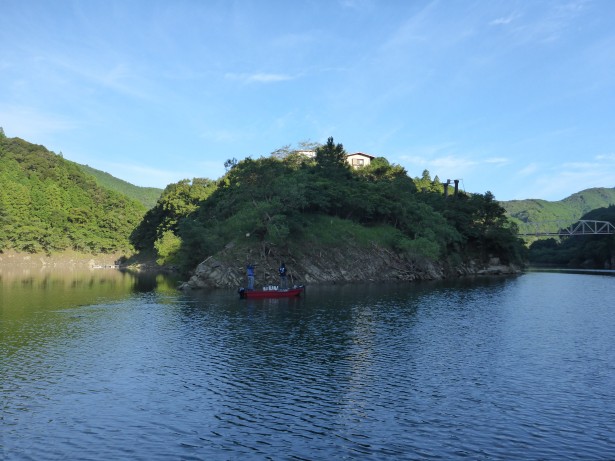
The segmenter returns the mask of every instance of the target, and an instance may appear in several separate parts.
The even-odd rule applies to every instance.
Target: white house
[[[352,154],[348,154],[346,158],[349,164],[354,168],[360,168],[366,166],[368,166],[375,157],[361,152],[357,152]]]
[[[360,168],[366,166],[368,166],[375,157],[371,155],[360,152],[355,153],[346,155],[346,159],[349,164],[354,168]],[[298,155],[299,154],[309,158],[315,158],[317,152],[310,150],[297,151]]]

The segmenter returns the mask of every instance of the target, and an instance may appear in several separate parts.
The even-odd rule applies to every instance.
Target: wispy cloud
[[[93,84],[136,99],[149,100],[153,99],[154,91],[148,90],[151,86],[150,82],[132,65],[122,60],[112,60],[101,58],[95,61],[88,57],[76,60],[59,54],[54,56],[48,55],[39,59],[44,65],[65,73],[66,78],[77,77],[86,83]],[[80,80],[74,80],[72,85],[81,85]]]
[[[496,165],[504,165],[510,163],[510,159],[503,157],[490,157],[492,158],[487,158],[483,161],[486,163]]]
[[[285,81],[293,80],[297,77],[286,74],[272,73],[260,73],[244,74],[228,73],[224,76],[228,79],[233,80],[237,80],[241,81],[245,83],[275,83]]]
[[[130,163],[108,162],[92,166],[108,172],[114,176],[135,185],[146,187],[155,187],[164,188],[166,185],[177,182],[183,179],[192,179],[197,173],[193,171],[183,170],[162,169],[154,168],[140,164]]]
[[[448,155],[436,157],[414,156],[405,155],[400,157],[402,165],[406,167],[410,171],[416,171],[426,169],[430,172],[432,176],[443,176],[460,178],[481,167],[486,162],[475,159],[469,156],[453,155]]]
[[[595,157],[596,160],[600,162],[610,162],[615,164],[615,153],[610,153],[606,154],[600,154]]]
[[[517,175],[522,176],[529,176],[533,174],[539,170],[539,165],[536,163],[531,163],[526,166],[517,172]]]
[[[479,162],[473,159],[455,156],[448,156],[444,157],[436,158],[430,161],[430,164],[437,168],[440,168],[444,170],[448,170],[465,169],[471,166],[479,164]]]
[[[527,173],[527,176],[532,175],[535,179],[525,183],[517,198],[541,198],[554,201],[563,199],[570,195],[572,191],[577,191],[597,187],[615,187],[615,154],[600,154],[587,161],[579,162],[566,162],[548,167],[535,164],[531,164],[519,172],[519,174]]]
[[[233,141],[238,139],[241,135],[235,131],[226,129],[218,129],[216,130],[204,130],[199,133],[199,137],[206,140],[211,141],[218,143],[225,143]]]
[[[519,15],[515,13],[510,15],[497,18],[488,23],[490,24],[488,25],[494,26],[498,26],[507,25],[511,23],[516,20],[519,16]]]
[[[340,0],[340,5],[345,8],[356,9],[360,9],[371,8],[373,5],[373,0]]]
[[[553,4],[546,4],[546,8],[533,8],[532,4],[526,2],[525,7],[527,11],[514,13],[509,16],[503,16],[492,21],[489,25],[498,26],[511,26],[507,28],[515,39],[515,42],[524,44],[531,43],[549,43],[556,42],[570,30],[585,11],[588,2],[584,0],[575,0],[567,2],[557,2]]]
[[[63,115],[46,113],[33,108],[21,106],[8,106],[0,110],[0,120],[7,136],[12,137],[21,137],[30,140],[37,140],[54,133],[73,130],[79,127],[79,122],[65,117]]]

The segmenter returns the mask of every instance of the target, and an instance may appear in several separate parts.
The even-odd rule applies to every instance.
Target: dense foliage
[[[385,158],[377,158],[364,168],[352,170],[346,161],[343,146],[330,138],[325,145],[317,147],[315,157],[311,158],[299,152],[276,151],[271,157],[227,162],[228,173],[216,183],[207,182],[202,185],[185,182],[169,186],[133,236],[133,243],[143,248],[164,248],[161,260],[183,262],[188,269],[226,245],[258,241],[264,248],[270,246],[287,247],[309,243],[338,245],[350,240],[366,244],[375,241],[398,252],[425,259],[458,262],[469,257],[487,258],[495,255],[508,262],[517,262],[521,260],[522,247],[514,226],[506,219],[504,210],[490,193],[445,198],[436,183],[419,191],[414,181],[401,166],[389,164]],[[181,194],[174,192],[174,187],[182,190]],[[424,172],[422,179],[427,180],[428,172]]]
[[[160,263],[177,263],[177,254],[180,248],[181,241],[178,236],[180,220],[188,217],[197,210],[199,206],[216,188],[216,183],[208,179],[195,178],[191,181],[185,180],[167,186],[155,206],[147,212],[139,225],[132,233],[131,240],[138,250],[147,250],[156,249]]]
[[[144,215],[145,207],[121,194],[100,187],[91,176],[85,174],[75,163],[67,161],[42,146],[32,144],[18,138],[8,138],[0,131],[0,251],[9,249],[26,252],[44,252],[48,253],[70,249],[85,252],[108,252],[130,250],[129,235]]]
[[[151,187],[144,187],[136,186],[113,176],[109,173],[98,170],[86,165],[77,164],[84,172],[94,177],[97,183],[104,188],[115,191],[124,195],[143,204],[147,210],[154,207],[162,193],[162,189]]]
[[[561,239],[551,238],[534,242],[530,247],[529,254],[530,262],[540,264],[551,264],[559,266],[579,268],[615,268],[615,235],[583,235],[581,236],[571,236]],[[596,209],[582,216],[583,220],[607,221],[615,225],[615,206],[612,205],[608,207]]]
[[[580,219],[585,214],[592,210],[608,206],[615,203],[615,188],[591,188],[576,193],[562,200],[553,202],[535,199],[504,201],[500,203],[506,210],[507,214],[514,220],[519,223],[530,222],[544,222],[553,221],[552,226],[546,225],[542,226],[545,230],[554,231],[558,231],[558,224],[554,221],[563,221],[570,225]]]

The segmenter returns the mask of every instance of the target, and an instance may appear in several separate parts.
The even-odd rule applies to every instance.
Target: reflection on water
[[[608,459],[615,451],[615,352],[611,338],[615,325],[611,296],[615,281],[612,277],[571,274],[532,273],[520,277],[437,283],[308,287],[303,298],[243,301],[231,290],[182,293],[137,281],[119,273],[102,282],[104,274],[83,276],[77,284],[38,280],[24,283],[3,283],[0,379],[2,390],[2,445],[5,459],[162,459],[442,459]],[[24,291],[39,300],[24,310],[4,300],[22,300]]]
[[[63,307],[63,308],[89,304],[96,300],[119,300],[134,292],[164,291],[175,292],[174,280],[159,274],[138,274],[112,269],[63,268],[35,267],[10,267],[2,266],[0,270],[0,307],[3,317],[7,318],[29,309]]]

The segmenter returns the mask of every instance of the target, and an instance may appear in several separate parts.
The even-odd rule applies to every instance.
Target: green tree
[[[181,248],[182,240],[171,231],[167,230],[162,233],[161,237],[154,242],[154,247],[158,255],[157,262],[159,265],[172,264],[178,263],[178,255]]]
[[[456,200],[444,199],[437,176],[433,181],[428,171],[424,170],[425,189],[419,194],[415,182],[401,166],[391,164],[383,157],[374,159],[371,165],[359,170],[350,170],[342,145],[329,138],[326,144],[317,148],[315,160],[284,147],[283,154],[239,161],[217,182],[208,182],[203,194],[195,194],[194,183],[182,182],[169,186],[133,234],[133,244],[141,248],[156,250],[161,261],[180,261],[188,271],[201,261],[224,248],[249,242],[259,242],[263,251],[273,247],[290,249],[296,242],[317,239],[332,245],[351,239],[370,244],[369,238],[380,234],[378,241],[395,251],[416,259],[434,260],[486,258],[493,254],[512,261],[519,256],[520,242],[493,194],[460,194]]]
[[[320,170],[325,172],[329,176],[339,174],[340,172],[345,173],[349,172],[350,168],[346,160],[346,153],[341,143],[335,145],[333,137],[329,137],[326,144],[317,148],[315,156],[316,162]]]
[[[78,166],[49,151],[42,146],[32,144],[18,138],[0,137],[0,199],[4,215],[1,248],[32,252],[49,252],[70,249],[89,252],[110,251],[130,251],[128,236],[145,212],[144,207],[122,195],[98,186],[94,179],[80,170]]]
[[[139,249],[153,249],[154,242],[161,238],[165,232],[170,231],[177,235],[180,221],[199,209],[199,205],[218,187],[214,181],[202,178],[194,178],[192,181],[185,179],[167,186],[155,206],[146,212],[144,218],[133,231],[130,238],[133,245]]]

